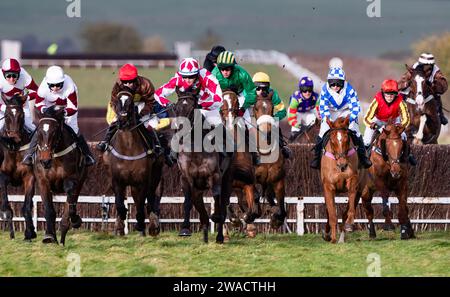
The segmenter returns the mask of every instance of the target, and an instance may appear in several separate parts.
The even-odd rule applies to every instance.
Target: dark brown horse
[[[335,201],[336,194],[348,192],[348,203],[347,208],[344,213],[339,242],[344,242],[345,238],[345,232],[349,232],[353,231],[353,225],[355,216],[356,208],[355,200],[357,193],[360,175],[358,168],[358,158],[356,153],[356,149],[352,147],[349,126],[349,117],[345,118],[338,118],[334,123],[327,119],[327,123],[331,129],[323,136],[326,140],[325,151],[321,159],[321,178],[323,186],[327,217],[327,222],[323,236],[326,241],[330,241],[335,244],[337,240],[337,217]]]
[[[409,92],[406,100],[411,119],[411,123],[408,127],[406,131],[408,137],[408,141],[417,144],[437,144],[438,138],[440,134],[441,125],[440,118],[438,114],[438,106],[432,90],[430,86],[427,82],[424,72],[417,69],[414,69],[406,65],[407,70],[410,72],[412,78],[410,83]]]
[[[112,102],[112,106],[117,116],[118,126],[118,130],[111,140],[111,144],[107,150],[103,155],[103,159],[108,166],[111,173],[111,182],[113,191],[115,195],[115,202],[117,210],[117,214],[115,226],[115,233],[119,235],[124,235],[124,220],[126,219],[127,211],[124,201],[127,199],[127,187],[130,187],[136,210],[136,217],[137,223],[135,228],[143,236],[145,236],[145,207],[146,199],[148,199],[147,210],[150,224],[149,227],[149,234],[154,236],[158,234],[160,229],[159,224],[159,197],[155,194],[156,188],[160,182],[162,163],[159,157],[155,162],[154,152],[148,150],[144,141],[145,137],[140,134],[140,130],[135,128],[138,123],[135,107],[132,94],[126,91],[121,91],[117,96],[118,100]]]
[[[369,235],[372,239],[376,237],[376,233],[373,221],[374,213],[371,202],[374,192],[378,190],[382,193],[383,198],[389,197],[391,190],[395,193],[399,201],[399,210],[398,215],[401,226],[401,239],[405,239],[414,238],[414,233],[408,216],[407,197],[407,193],[408,189],[407,184],[408,179],[407,172],[407,160],[408,156],[405,142],[401,139],[401,135],[405,128],[398,124],[388,124],[383,130],[382,134],[378,138],[372,150],[371,159],[373,165],[368,169],[361,195],[366,215],[369,221]],[[386,217],[386,224],[391,221],[390,213],[384,213]],[[355,202],[359,202],[359,194]]]
[[[57,243],[55,224],[56,214],[53,204],[53,193],[66,193],[67,197],[61,222],[61,242],[64,246],[66,235],[70,227],[77,228],[81,226],[82,221],[80,217],[77,213],[77,203],[80,192],[87,175],[87,169],[85,165],[85,159],[81,151],[77,146],[73,136],[73,132],[64,122],[64,107],[57,106],[53,106],[46,109],[43,114],[38,114],[39,122],[38,126],[36,130],[37,136],[37,146],[36,161],[34,165],[34,171],[44,206],[46,223],[46,229],[43,241],[45,243]]]
[[[258,96],[256,104],[254,106],[254,114],[256,118],[258,130],[257,137],[257,149],[261,157],[261,164],[256,167],[255,172],[257,184],[261,185],[262,189],[262,196],[268,200],[272,213],[270,221],[272,228],[278,228],[284,224],[286,216],[285,202],[285,180],[286,172],[284,167],[285,159],[279,148],[279,133],[282,132],[272,116],[273,112],[272,93],[266,97]],[[273,198],[276,198],[277,204]]]
[[[255,234],[256,228],[251,224],[261,213],[259,205],[259,197],[255,197],[256,190],[255,185],[255,170],[253,166],[252,156],[249,150],[248,140],[246,142],[246,126],[242,118],[238,118],[239,106],[238,96],[232,91],[223,91],[223,104],[221,108],[221,113],[227,133],[233,135],[232,139],[235,144],[236,150],[234,153],[229,169],[223,175],[222,186],[234,191],[238,199],[239,210],[244,213],[242,218],[246,226],[247,235],[252,238]],[[241,220],[229,203],[230,192],[226,192],[223,198],[227,206],[227,210],[228,216],[234,227],[241,227]]]
[[[310,127],[304,126],[302,126],[300,130],[291,135],[289,139],[290,144],[291,143],[306,144],[314,144],[316,141],[317,136],[319,135],[320,129],[320,120],[316,118],[316,120],[313,125],[309,126]]]
[[[216,239],[216,243],[223,243],[224,239],[223,232],[223,225],[225,221],[225,206],[221,199],[222,195],[220,164],[219,152],[213,150],[209,151],[205,149],[203,142],[208,135],[213,137],[214,131],[203,129],[204,118],[198,109],[198,100],[196,95],[191,93],[184,93],[177,91],[178,96],[178,100],[174,108],[174,112],[177,117],[173,122],[176,132],[172,140],[171,148],[178,152],[178,164],[181,174],[181,186],[186,199],[192,202],[200,216],[200,223],[203,234],[203,241],[208,243],[208,235],[209,217],[203,201],[204,194],[207,190],[211,190],[215,201],[215,211],[211,216],[211,220],[218,224],[218,233]]]
[[[26,226],[24,234],[24,240],[30,240],[36,237],[35,230],[32,219],[33,198],[35,191],[35,180],[32,167],[25,165],[21,163],[25,152],[29,145],[32,131],[27,131],[24,124],[24,112],[23,105],[28,103],[26,96],[18,94],[9,99],[3,98],[6,105],[5,116],[5,123],[4,128],[0,131],[1,137],[8,139],[10,145],[6,146],[2,143],[0,150],[3,159],[0,169],[0,189],[2,200],[0,211],[3,218],[7,220],[10,232],[10,239],[14,238],[14,231],[12,219],[13,216],[11,207],[9,204],[7,190],[8,185],[24,187],[25,197],[24,203],[22,209],[22,215],[25,219]]]

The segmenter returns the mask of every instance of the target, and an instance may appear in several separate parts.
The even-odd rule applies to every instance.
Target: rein
[[[344,131],[348,134],[349,130],[348,128],[332,128],[327,131],[326,136],[324,135],[324,139],[326,137],[326,142],[324,145],[324,150],[325,150],[323,155],[336,161],[337,159],[342,158],[346,158],[351,156],[355,154],[356,152],[355,148],[353,147],[349,149],[345,152],[337,154],[334,151],[330,152],[326,150],[326,144],[328,143],[330,136],[329,136],[331,132],[336,131],[340,131],[338,130]],[[348,135],[348,141],[348,142],[350,146],[350,135]]]

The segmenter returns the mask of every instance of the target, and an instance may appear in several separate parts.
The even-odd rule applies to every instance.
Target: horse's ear
[[[408,72],[411,74],[414,72],[414,69],[407,64],[405,64],[405,66]]]
[[[392,129],[392,126],[390,125],[386,125],[383,129],[384,133],[387,135],[389,135]]]
[[[396,124],[396,128],[399,135],[403,133],[405,129],[405,128],[404,126],[400,124]]]
[[[344,123],[345,127],[349,127],[350,120],[350,116],[347,116],[344,121]]]
[[[326,121],[327,123],[330,128],[334,128],[334,123],[332,122],[331,121],[327,116]]]

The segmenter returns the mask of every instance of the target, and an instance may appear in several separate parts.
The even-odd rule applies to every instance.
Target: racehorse
[[[369,222],[369,235],[372,239],[376,237],[376,233],[373,221],[374,212],[371,203],[374,192],[378,189],[382,194],[383,198],[389,197],[389,192],[394,191],[399,201],[399,210],[398,215],[401,226],[401,239],[405,239],[414,238],[414,233],[408,216],[407,197],[407,193],[408,189],[407,184],[408,179],[407,172],[407,162],[408,155],[406,142],[401,139],[401,135],[404,130],[402,125],[389,123],[383,130],[372,149],[370,158],[373,165],[368,169],[364,184],[364,188],[360,192],[365,212]],[[386,213],[382,211],[386,218],[386,224],[391,222],[390,212]],[[359,193],[355,203],[357,204],[359,200]]]
[[[408,137],[408,141],[417,144],[437,144],[437,141],[440,134],[441,124],[438,114],[438,108],[433,92],[423,71],[416,69],[414,69],[406,65],[407,70],[410,72],[412,78],[408,89],[407,100],[406,100],[411,119],[411,123],[408,127],[406,131]]]
[[[255,197],[256,190],[255,185],[255,171],[253,165],[252,156],[249,150],[248,140],[246,142],[246,126],[242,118],[238,118],[239,108],[239,103],[237,94],[230,90],[223,91],[223,104],[221,108],[221,113],[227,133],[233,136],[233,141],[236,145],[237,150],[233,155],[229,170],[223,174],[222,187],[234,191],[238,199],[238,203],[240,210],[244,213],[243,220],[246,225],[247,233],[248,237],[254,237],[256,229],[251,223],[261,214],[259,203],[259,197]],[[241,220],[235,212],[233,208],[229,203],[230,192],[225,192],[223,199],[227,207],[228,216],[233,226],[237,227],[241,227]]]
[[[269,162],[263,162],[255,167],[256,183],[262,186],[262,196],[266,198],[271,208],[271,216],[270,223],[272,228],[278,228],[283,225],[287,215],[285,207],[285,180],[286,172],[284,166],[285,160],[284,156],[280,152],[277,134],[281,132],[278,125],[272,116],[273,112],[272,93],[265,97],[261,96],[257,96],[257,101],[253,108],[258,130],[257,137],[257,148],[262,160],[267,157]],[[276,141],[270,141],[272,137]],[[277,204],[273,198],[276,198]]]
[[[172,149],[178,150],[178,158],[177,162],[181,173],[181,186],[186,199],[193,203],[200,216],[201,229],[203,233],[203,242],[208,243],[208,232],[209,218],[203,200],[204,192],[211,189],[215,202],[215,211],[211,216],[211,220],[218,224],[218,233],[216,239],[216,243],[223,243],[224,239],[223,232],[223,225],[225,221],[225,206],[221,199],[222,195],[221,179],[219,153],[213,151],[209,152],[204,148],[203,143],[207,135],[211,135],[210,131],[203,129],[203,125],[204,117],[199,115],[198,104],[198,100],[197,95],[189,92],[181,92],[177,89],[178,100],[173,109],[176,117],[173,123],[176,131],[172,140]],[[176,140],[178,145],[174,147]],[[189,214],[184,213],[185,217]]]
[[[22,160],[25,152],[29,146],[32,131],[27,131],[24,122],[24,111],[23,106],[28,101],[25,95],[17,94],[8,100],[3,96],[3,101],[6,106],[4,118],[5,122],[4,128],[0,131],[1,136],[9,140],[9,145],[5,147],[4,143],[0,148],[0,152],[3,160],[0,169],[0,189],[2,197],[1,210],[2,217],[7,220],[10,232],[10,239],[14,238],[14,231],[12,219],[12,210],[9,204],[7,190],[8,185],[17,186],[23,185],[25,194],[25,198],[22,210],[22,215],[25,219],[26,226],[24,234],[24,240],[30,240],[36,237],[35,230],[32,219],[33,198],[35,191],[35,179],[32,167],[22,164]]]
[[[348,129],[349,125],[349,117],[344,118],[338,118],[334,123],[327,119],[327,123],[330,128],[324,136],[325,151],[321,158],[321,178],[323,186],[327,217],[327,222],[325,226],[325,231],[323,235],[324,240],[336,243],[337,239],[337,216],[335,202],[335,194],[348,192],[348,203],[347,208],[344,212],[339,242],[344,242],[345,238],[345,232],[349,232],[353,231],[353,225],[355,216],[356,208],[355,200],[360,177],[360,172],[358,169],[358,159],[355,148],[351,146],[351,138],[349,133],[354,133]]]
[[[37,133],[37,147],[36,160],[34,166],[34,172],[44,206],[46,223],[46,228],[43,243],[57,243],[55,225],[56,213],[53,204],[53,193],[67,193],[67,200],[64,206],[64,210],[60,224],[61,230],[61,242],[64,246],[66,235],[70,227],[79,228],[82,222],[76,208],[80,192],[87,175],[87,168],[85,165],[85,158],[80,149],[77,149],[77,145],[72,135],[73,131],[64,122],[64,107],[58,106],[51,106],[45,110],[44,114],[36,114],[39,119],[39,123],[35,133]]]
[[[155,192],[160,180],[160,173],[162,166],[160,157],[155,162],[154,153],[151,149],[147,149],[145,142],[145,138],[140,130],[136,128],[138,121],[132,94],[127,91],[122,91],[117,94],[117,99],[111,102],[113,109],[117,115],[118,129],[103,157],[111,173],[111,181],[112,187],[115,197],[115,202],[117,210],[117,214],[115,226],[115,235],[124,236],[124,222],[128,211],[125,206],[126,192],[128,185],[131,189],[131,195],[133,198],[136,209],[136,218],[137,222],[135,229],[140,232],[140,235],[145,236],[145,203],[148,198],[147,210],[149,221],[149,234],[154,236],[159,233],[159,198],[155,194]]]

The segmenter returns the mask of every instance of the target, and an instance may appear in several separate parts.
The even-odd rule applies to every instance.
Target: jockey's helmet
[[[7,72],[13,72],[20,73],[21,69],[20,63],[15,59],[11,58],[9,59],[5,59],[2,64],[2,71],[4,75]]]
[[[132,64],[128,63],[124,65],[119,69],[119,79],[122,81],[132,81],[136,79],[138,75],[138,71],[136,67]]]
[[[422,53],[419,58],[418,61],[419,64],[427,65],[431,65],[435,64],[435,59],[433,55],[434,54],[428,53]]]
[[[65,75],[63,70],[61,67],[57,66],[51,66],[47,69],[45,78],[47,83],[50,84],[56,84],[63,83],[65,79]]]
[[[269,75],[263,72],[259,72],[255,73],[252,79],[254,83],[257,87],[269,87],[270,85],[270,79]]]
[[[398,93],[398,84],[396,80],[391,79],[387,79],[382,82],[381,91],[384,93]]]
[[[179,66],[178,74],[182,76],[183,77],[188,77],[197,75],[199,72],[199,64],[197,60],[193,58],[186,58],[182,60]]]
[[[220,69],[224,69],[230,67],[234,67],[234,66],[236,63],[235,57],[233,53],[229,51],[223,51],[225,52],[221,52],[217,58],[217,67]]]
[[[306,76],[303,76],[299,81],[299,89],[306,88],[313,89],[314,87],[314,85],[313,81],[310,77]]]

